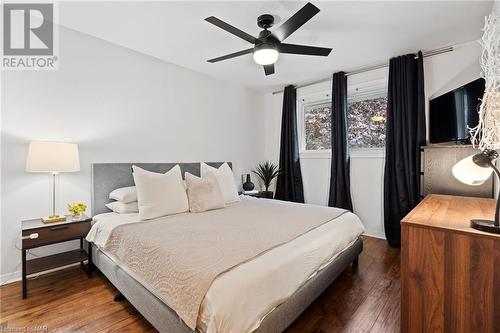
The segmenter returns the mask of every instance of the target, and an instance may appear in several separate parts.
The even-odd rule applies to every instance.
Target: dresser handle
[[[67,226],[55,226],[53,227],[52,227],[49,229],[53,231],[57,230],[66,229],[69,227]]]

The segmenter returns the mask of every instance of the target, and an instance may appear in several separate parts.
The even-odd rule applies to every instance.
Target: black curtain
[[[279,166],[281,173],[278,177],[277,181],[275,199],[304,203],[303,187],[300,164],[297,131],[296,96],[296,88],[292,85],[285,87],[284,91],[282,115],[280,151],[280,157]]]
[[[400,220],[420,202],[420,147],[425,145],[425,105],[423,59],[422,53],[419,51],[417,58],[412,54],[391,58],[389,68],[388,97],[386,132],[386,155],[384,181],[384,221],[386,238],[391,246],[400,247]]]
[[[347,78],[344,72],[333,73],[332,92],[331,132],[331,149],[332,153],[329,197],[328,206],[343,208],[353,211],[350,190],[350,169],[347,133]]]

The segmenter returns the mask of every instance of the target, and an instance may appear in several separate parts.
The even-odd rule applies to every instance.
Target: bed
[[[341,212],[335,218],[324,223],[291,240],[270,249],[246,262],[239,264],[217,276],[206,293],[201,304],[196,325],[196,331],[211,333],[242,332],[281,332],[287,328],[351,263],[356,263],[363,246],[361,235],[363,231],[362,225],[354,214]],[[96,237],[92,249],[92,262],[149,322],[160,332],[193,332],[194,325],[189,326],[181,318],[178,311],[174,311],[154,288],[131,269],[126,263],[107,251],[102,244],[103,240]],[[117,188],[133,185],[131,170],[132,163],[92,164],[92,215],[97,217],[94,227],[113,230],[112,224],[140,227],[141,222],[132,213],[125,217],[111,212],[104,205],[109,202],[108,196],[111,191]],[[235,216],[245,209],[264,210],[268,207],[292,204],[265,199],[259,199],[244,197],[241,203],[210,213],[219,219],[222,215]],[[136,163],[142,168],[157,172],[166,172],[178,163]],[[179,163],[183,175],[186,171],[199,176],[200,163]],[[180,214],[176,219],[203,219],[206,212],[194,215],[190,213]],[[207,164],[217,167],[223,163],[216,162]],[[294,278],[286,278],[287,274]]]

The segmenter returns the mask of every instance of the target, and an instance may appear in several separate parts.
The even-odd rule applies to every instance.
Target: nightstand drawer
[[[84,238],[90,230],[91,226],[91,222],[69,222],[67,223],[59,224],[52,226],[49,225],[45,227],[21,231],[23,236],[28,236],[34,233],[38,233],[38,237],[34,239],[23,239],[22,246],[24,249],[46,245],[74,239]]]

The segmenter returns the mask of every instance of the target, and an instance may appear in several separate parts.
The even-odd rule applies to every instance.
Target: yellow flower
[[[79,215],[86,211],[87,207],[88,206],[82,203],[71,203],[69,204],[68,205],[68,211],[74,215]]]

